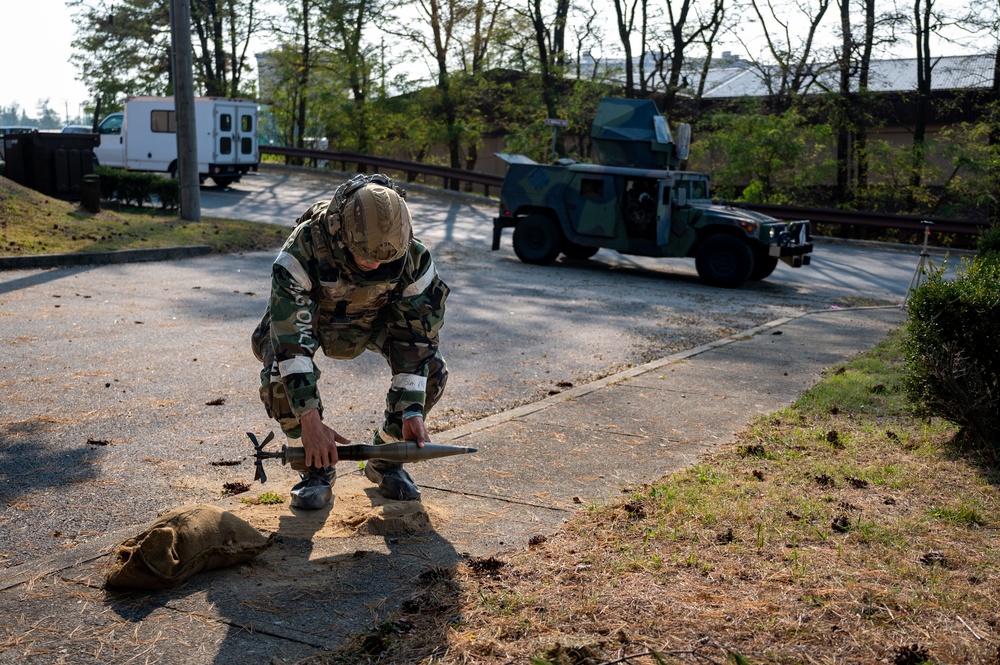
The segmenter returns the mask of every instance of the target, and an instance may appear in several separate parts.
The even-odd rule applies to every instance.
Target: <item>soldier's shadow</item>
[[[320,654],[338,654],[339,662],[395,662],[385,649],[423,613],[458,613],[458,593],[451,573],[462,557],[434,527],[435,507],[416,502],[388,502],[369,487],[349,505],[336,503],[319,511],[295,511],[280,516],[269,549],[248,564],[199,573],[174,589],[153,592],[106,590],[105,603],[121,621],[166,631],[175,631],[182,644],[170,640],[170,649],[187,662],[220,665],[246,665],[302,661]],[[418,638],[428,654],[445,645],[436,645],[424,634]],[[364,503],[370,510],[355,510]]]
[[[254,582],[239,584],[238,594],[217,583],[208,598],[232,626],[213,663],[255,662],[245,656],[267,649],[268,658],[301,659],[320,653],[338,651],[343,662],[354,662],[362,657],[394,662],[383,653],[396,637],[408,631],[416,613],[457,611],[457,593],[451,573],[461,558],[451,543],[434,530],[433,508],[418,502],[385,501],[371,486],[363,491],[372,510],[356,516],[345,503],[317,511],[298,511],[281,516],[272,547],[242,572],[242,578]],[[429,651],[440,645],[426,644],[426,635],[420,639]],[[274,637],[260,640],[261,632]],[[252,631],[259,639],[248,639]]]

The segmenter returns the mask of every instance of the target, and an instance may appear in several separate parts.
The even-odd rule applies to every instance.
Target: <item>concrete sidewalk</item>
[[[197,575],[176,591],[149,593],[122,593],[103,590],[103,570],[113,546],[142,528],[108,535],[60,555],[0,572],[0,663],[284,663],[341,646],[351,634],[372,629],[419,590],[421,573],[451,566],[464,557],[484,557],[527,547],[529,538],[554,532],[584,504],[617,499],[624,489],[651,482],[700,459],[726,443],[754,417],[788,405],[817,381],[822,370],[869,348],[906,319],[899,307],[819,311],[767,324],[739,335],[672,356],[434,436],[436,442],[475,446],[479,453],[413,465],[411,472],[425,493],[420,504],[384,502],[364,478],[342,462],[333,509],[296,515],[286,506],[249,506],[233,498],[223,506],[275,537],[275,543],[252,564]],[[284,467],[272,466],[266,488],[286,495],[294,476]]]

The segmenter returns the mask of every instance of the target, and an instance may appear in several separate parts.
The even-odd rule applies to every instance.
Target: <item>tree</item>
[[[443,122],[447,132],[446,140],[450,167],[461,168],[461,130],[458,117],[458,100],[453,86],[452,73],[453,51],[459,26],[472,13],[468,0],[418,0],[411,7],[416,10],[418,19],[411,24],[384,27],[389,32],[403,37],[423,54],[431,59],[437,94],[437,115]],[[459,182],[450,183],[451,189],[457,189]]]
[[[474,169],[478,160],[478,150],[486,124],[482,111],[484,107],[495,108],[495,104],[492,100],[498,91],[486,72],[494,37],[500,28],[502,15],[500,2],[488,3],[484,0],[475,0],[472,9],[472,19],[468,37],[464,40],[469,46],[461,50],[462,70],[466,86],[463,90],[462,101],[462,114],[465,119],[463,130],[463,140],[465,144],[465,167],[470,170]],[[569,4],[569,0],[559,0],[563,3]],[[466,183],[471,192],[472,183]]]
[[[926,162],[926,129],[929,117],[933,69],[937,62],[931,57],[930,38],[932,33],[939,29],[940,24],[933,10],[936,0],[914,0],[912,17],[916,48],[917,70],[917,85],[912,150],[913,158],[909,183],[911,190],[920,187],[923,168]]]
[[[169,0],[72,0],[67,4],[73,11],[77,28],[72,59],[94,97],[107,109],[119,108],[126,95],[168,95],[173,91],[170,52]],[[252,95],[254,86],[246,81],[248,43],[260,26],[255,13],[255,0],[192,0],[193,29],[197,36],[195,43],[195,87],[202,94],[237,96]]]
[[[625,96],[630,99],[635,97],[634,59],[632,49],[631,38],[635,29],[636,13],[637,8],[641,2],[642,9],[641,18],[645,19],[646,13],[647,0],[632,0],[630,6],[628,0],[614,0],[615,15],[620,42],[624,52]],[[641,45],[639,59],[641,64],[645,49],[645,20],[642,24],[643,40]],[[645,79],[640,73],[640,81]]]
[[[485,76],[496,51],[494,42],[506,21],[507,14],[499,0],[399,0],[399,6],[405,6],[416,12],[417,20],[404,25],[390,24],[384,20],[380,27],[387,32],[404,38],[416,54],[429,60],[431,77],[434,82],[435,101],[428,115],[441,126],[447,148],[449,166],[462,169],[464,151],[466,167],[474,164],[481,136],[480,107],[489,103],[490,85]],[[449,182],[449,188],[458,189],[459,181]]]
[[[195,66],[199,77],[203,81],[205,94],[212,96],[222,96],[239,97],[244,90],[242,83],[244,75],[249,68],[247,54],[251,34],[257,31],[259,20],[256,14],[255,0],[191,0],[191,12],[192,28],[196,35],[199,46]]]
[[[743,112],[714,114],[705,119],[704,128],[709,131],[691,146],[701,169],[714,173],[717,189],[725,196],[738,196],[740,200],[759,203],[784,203],[789,197],[781,192],[792,187],[811,185],[822,181],[829,166],[819,158],[817,146],[822,146],[831,134],[829,125],[807,122],[794,108],[779,114],[767,114],[748,109]]]
[[[687,63],[689,47],[696,42],[704,44],[708,54],[705,61],[706,66],[710,63],[713,41],[721,26],[725,16],[725,0],[711,0],[709,13],[703,15],[698,4],[693,0],[680,0],[679,3],[666,2],[668,23],[669,47],[660,44],[657,67],[661,72],[665,72],[665,110],[672,110],[677,93],[689,87],[690,83],[683,73]],[[704,70],[695,92],[696,99],[700,99],[708,71]]]
[[[861,0],[854,5],[848,0],[838,0],[841,46],[834,54],[839,76],[832,116],[837,132],[837,191],[839,201],[847,201],[854,197],[854,186],[863,193],[867,183],[867,134],[872,121],[872,97],[869,91],[870,68],[874,49],[895,42],[895,28],[902,20],[902,16],[893,12],[876,14],[875,0]],[[858,11],[863,19],[859,30],[855,30],[852,20]]]
[[[77,27],[71,60],[77,67],[81,77],[100,106],[108,110],[120,109],[124,97],[131,95],[166,95],[172,89],[169,46],[170,36],[167,3],[156,0],[128,0],[119,3],[106,0],[74,0],[67,5],[77,10],[74,19]]]
[[[574,28],[575,46],[573,53],[572,64],[576,80],[586,79],[593,80],[597,79],[602,70],[600,60],[593,55],[593,50],[587,50],[591,44],[599,44],[603,42],[603,37],[601,19],[601,11],[595,7],[595,0],[590,0],[589,7],[585,9],[577,7],[575,12],[581,17]],[[585,73],[583,66],[585,51],[591,69]],[[566,62],[569,66],[569,58]]]
[[[541,0],[529,0],[530,16],[533,28],[537,51],[537,58],[542,80],[542,95],[548,117],[558,118],[557,101],[559,87],[566,66],[565,31],[570,4],[569,0],[556,0],[554,15],[547,17],[543,10]]]
[[[350,89],[350,110],[346,113],[354,138],[354,149],[364,154],[371,150],[368,102],[376,79],[373,75],[378,58],[377,47],[366,41],[365,27],[377,18],[377,9],[371,0],[330,0],[320,11],[316,42],[323,52],[316,60],[316,67],[325,70],[333,81],[343,83],[341,89]],[[332,94],[330,103],[335,103]]]
[[[993,159],[993,167],[989,171],[993,181],[986,186],[990,197],[988,209],[989,222],[994,225],[1000,225],[1000,168],[1000,1],[995,0],[991,3],[969,2],[965,15],[959,18],[956,24],[965,29],[974,37],[987,36],[991,42],[990,45],[993,56],[993,66],[989,83],[989,92],[982,121],[989,128],[986,141]]]
[[[306,137],[315,134],[311,131],[316,124],[310,122],[310,99],[314,94],[315,81],[313,75],[317,58],[313,43],[313,27],[316,21],[319,3],[315,0],[284,0],[286,11],[286,21],[274,23],[273,29],[280,35],[280,45],[269,54],[263,66],[268,70],[261,76],[266,78],[267,83],[262,83],[262,101],[270,106],[270,111],[277,118],[283,144],[299,147],[306,147]]]
[[[751,0],[751,5],[760,25],[766,45],[766,53],[771,62],[758,57],[750,59],[767,88],[771,108],[779,112],[789,108],[803,94],[807,92],[819,76],[829,69],[830,65],[816,49],[817,33],[830,6],[832,0],[813,0],[814,4],[796,3],[790,7],[772,0]],[[791,19],[796,12],[807,26],[804,35],[800,35],[797,29],[801,22]],[[736,35],[749,53],[753,53],[741,35]]]
[[[40,129],[47,130],[58,129],[64,124],[60,116],[56,111],[49,107],[49,99],[41,99],[38,103],[36,108],[39,120],[38,125]]]
[[[17,103],[13,103],[10,107],[4,107],[0,106],[0,124],[7,125],[36,126],[37,122],[28,118],[24,111]]]

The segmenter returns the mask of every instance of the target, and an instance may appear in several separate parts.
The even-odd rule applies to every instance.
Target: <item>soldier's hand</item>
[[[322,468],[335,465],[338,461],[337,444],[347,444],[352,443],[323,422],[318,411],[314,409],[303,415],[299,420],[302,427],[302,441],[305,452],[305,463],[316,468]]]
[[[402,437],[404,441],[415,441],[419,447],[423,447],[424,443],[429,441],[429,439],[422,416],[413,416],[403,420],[402,433]]]

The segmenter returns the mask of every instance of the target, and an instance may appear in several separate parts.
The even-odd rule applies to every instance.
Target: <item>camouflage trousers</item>
[[[264,363],[260,375],[260,397],[268,416],[278,422],[283,432],[291,438],[300,438],[301,427],[289,404],[273,353],[268,340],[255,336],[253,342],[255,355]],[[434,339],[434,355],[428,362],[428,373],[425,391],[426,399],[423,410],[425,417],[440,399],[444,392],[448,376],[447,367]],[[372,439],[375,444],[402,440],[402,410],[397,408],[402,395],[402,389],[390,389],[387,394],[383,425]],[[373,338],[366,346],[368,350],[376,352],[385,358],[393,374],[399,373],[400,369],[395,367],[388,343],[384,341],[380,347]],[[314,365],[314,372],[318,382],[321,374],[319,367]],[[323,408],[322,401],[319,408],[322,416]]]

